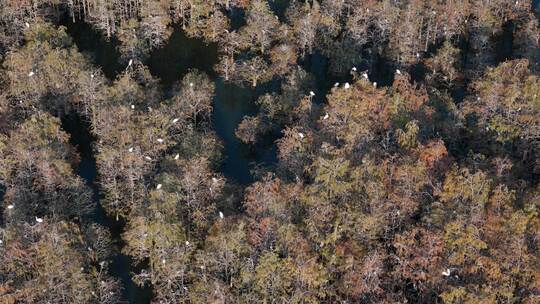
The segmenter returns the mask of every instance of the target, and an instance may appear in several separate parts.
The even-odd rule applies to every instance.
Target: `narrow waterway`
[[[231,182],[241,184],[248,184],[253,181],[252,170],[259,166],[272,166],[276,161],[276,146],[273,138],[269,138],[255,148],[244,144],[235,136],[235,131],[244,116],[257,114],[258,108],[254,102],[262,94],[279,89],[279,84],[273,83],[255,88],[238,86],[234,84],[226,83],[214,73],[213,67],[217,62],[217,45],[207,44],[201,40],[187,37],[180,26],[175,26],[174,31],[167,43],[160,48],[153,51],[145,62],[153,76],[159,79],[164,89],[163,96],[167,97],[173,84],[181,79],[190,69],[197,69],[206,73],[215,81],[216,90],[213,102],[214,107],[212,119],[213,128],[223,143],[223,161],[221,165],[222,174]],[[81,160],[76,172],[85,180],[92,189],[97,207],[92,215],[91,220],[109,229],[116,247],[110,266],[110,274],[121,281],[123,288],[123,299],[129,303],[150,303],[153,295],[150,287],[141,288],[132,282],[131,273],[137,271],[130,257],[121,253],[123,243],[121,236],[125,224],[108,217],[99,203],[100,197],[100,190],[96,179],[98,174],[94,152],[92,145],[95,139],[90,132],[91,123],[74,114],[64,116],[62,120],[63,129],[71,135],[71,145],[76,146],[81,156]],[[95,65],[100,67],[108,79],[114,80],[121,70],[120,55],[116,48],[119,42],[114,39],[107,40],[90,26],[81,21],[73,23],[69,20],[63,20],[62,25],[66,26],[79,50],[88,54]]]
[[[151,288],[149,286],[142,288],[136,285],[131,279],[130,272],[135,271],[134,266],[130,257],[121,253],[121,250],[124,244],[121,238],[121,234],[123,231],[124,223],[118,221],[108,216],[103,208],[100,204],[100,190],[96,180],[97,174],[97,168],[92,146],[95,140],[90,131],[90,123],[83,118],[76,114],[67,114],[62,119],[62,127],[66,132],[70,134],[70,144],[76,147],[81,158],[76,173],[86,181],[88,186],[92,189],[94,202],[96,203],[96,208],[87,220],[95,223],[107,228],[110,232],[114,245],[113,254],[109,268],[109,274],[120,280],[123,288],[123,298],[130,303],[150,303],[153,296]]]

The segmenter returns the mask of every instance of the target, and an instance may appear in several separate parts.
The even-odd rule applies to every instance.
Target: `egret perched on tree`
[[[217,183],[218,181],[218,179],[214,177],[212,177],[212,181],[213,183]]]
[[[194,86],[193,82],[190,82],[189,86],[192,87]]]
[[[133,152],[134,148],[132,147],[131,146],[128,150],[129,152]]]
[[[8,204],[7,209],[13,209],[14,207],[14,205],[9,205]]]
[[[156,187],[157,191],[158,190],[162,188],[162,184],[158,184]]]
[[[401,75],[402,74],[400,70],[398,69],[396,69],[396,73],[399,75]]]
[[[220,219],[223,219],[224,218],[224,214],[220,211],[219,210],[219,215]]]
[[[145,159],[150,161],[153,159],[151,157],[147,156],[145,156]]]
[[[96,76],[92,73],[90,74],[92,75],[90,75],[92,79]]]
[[[40,218],[36,216],[35,219],[37,223],[42,223],[43,222],[43,218]]]
[[[135,109],[135,105],[132,104],[131,107],[131,109]]]
[[[130,67],[133,63],[133,59],[130,59],[128,63],[128,67]]]
[[[325,120],[329,118],[329,115],[330,114],[326,113],[323,118],[323,120]]]
[[[304,134],[300,132],[299,131],[298,135],[302,140],[304,138]]]
[[[163,143],[165,141],[161,138],[159,138],[157,140],[159,143]]]
[[[377,88],[377,82],[373,82],[373,87],[376,88]]]
[[[366,79],[369,79],[369,76],[367,72],[363,72],[365,73],[362,73],[362,77]]]
[[[179,154],[176,154],[174,158],[176,160],[178,160],[180,156]]]
[[[185,245],[188,246],[190,245],[190,242],[189,241],[185,241]]]
[[[174,124],[179,121],[179,118],[174,118],[172,121],[173,125]]]
[[[350,88],[350,84],[348,82],[346,83],[345,83],[344,87],[345,89],[349,89]]]
[[[354,73],[355,71],[356,73],[357,69],[356,67],[352,67],[352,69],[351,69]]]
[[[309,93],[311,97],[315,96],[315,93],[313,91],[309,91],[311,92]]]
[[[28,77],[31,77],[35,75],[34,71],[31,71],[28,73]]]
[[[26,28],[30,28],[30,24],[27,22],[25,22],[25,24]]]
[[[447,268],[445,272],[444,270],[442,273],[442,275],[447,277],[451,275],[451,269]]]
[[[334,87],[338,87],[340,83],[338,82],[337,81],[334,85]]]

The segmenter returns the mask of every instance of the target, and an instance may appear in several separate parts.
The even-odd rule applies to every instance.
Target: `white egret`
[[[377,88],[377,82],[373,82],[374,89],[375,88]]]
[[[133,152],[134,148],[132,147],[131,146],[128,150],[129,152]]]
[[[13,209],[14,207],[14,205],[9,205],[8,204],[7,209]]]
[[[179,121],[179,118],[174,118],[172,121],[173,124]]]
[[[147,156],[145,156],[145,159],[150,161],[153,159],[151,157]]]
[[[357,69],[356,67],[352,67],[352,69],[351,69],[354,73],[355,71],[356,73]]]
[[[130,67],[133,63],[133,59],[130,59],[128,63],[128,67]]]
[[[157,191],[158,190],[162,188],[162,184],[158,184],[156,187]]]
[[[180,155],[178,154],[176,154],[174,158],[176,160],[178,160]]]
[[[350,87],[350,85],[347,81],[347,84],[346,82],[344,87],[345,89],[349,89]]]
[[[400,75],[402,74],[400,70],[398,69],[397,68],[396,72],[399,76]]]
[[[166,262],[166,260],[164,259],[162,259],[162,264],[165,264]]]
[[[189,246],[190,244],[189,240],[188,242],[187,240],[185,243],[186,246]]]
[[[219,216],[222,220],[224,218],[224,214],[220,211],[219,212]]]
[[[30,24],[27,22],[25,22],[25,24],[26,28],[30,28]]]
[[[302,140],[304,138],[304,134],[300,132],[299,131],[298,135]]]
[[[37,223],[42,223],[43,222],[43,218],[40,218],[36,216],[35,219]]]
[[[369,76],[367,72],[364,72],[362,75],[363,78],[368,79],[369,79]]]
[[[338,87],[340,83],[338,82],[337,81],[334,85],[334,87]]]
[[[447,268],[445,272],[444,270],[442,273],[442,275],[447,277],[451,275],[451,269]]]
[[[135,105],[132,104],[131,107],[131,109],[135,109]]]
[[[159,138],[157,140],[159,143],[163,143],[165,141],[161,138]]]
[[[325,120],[329,118],[329,115],[330,114],[326,113],[323,118],[323,120]]]
[[[218,179],[214,177],[212,177],[212,181],[213,183],[217,183],[218,181]]]
[[[195,86],[194,85],[191,81],[189,85],[191,86],[189,87],[191,87]]]
[[[31,77],[35,75],[35,72],[34,71],[30,71],[28,74],[28,77]]]
[[[313,97],[314,95],[315,97],[315,93],[312,91],[311,90],[309,94],[311,94],[309,95]]]
[[[90,75],[92,79],[96,76],[92,73],[90,74],[92,75]]]

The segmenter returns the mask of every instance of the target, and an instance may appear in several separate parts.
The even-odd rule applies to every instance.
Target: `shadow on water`
[[[181,79],[189,70],[195,68],[208,74],[209,76],[214,77],[213,66],[218,62],[218,56],[217,45],[214,43],[207,44],[201,39],[187,37],[180,24],[173,26],[174,31],[164,46],[152,52],[146,63],[149,68],[152,75],[160,79],[165,88],[170,88],[173,83]]]
[[[276,149],[273,143],[258,146],[254,148],[242,143],[235,135],[235,131],[244,116],[256,114],[258,108],[255,102],[260,95],[270,90],[276,90],[272,85],[263,85],[254,89],[250,87],[242,87],[234,84],[226,83],[214,72],[213,67],[218,61],[218,55],[217,44],[213,43],[207,44],[201,39],[192,38],[188,37],[179,25],[175,25],[173,33],[167,43],[162,47],[153,51],[150,56],[147,63],[152,74],[160,79],[165,89],[169,90],[175,82],[179,82],[190,69],[195,69],[205,72],[214,80],[216,88],[214,99],[213,120],[213,128],[224,144],[222,172],[225,176],[241,184],[246,184],[254,181],[250,171],[257,165],[270,165],[276,161]]]
[[[117,74],[122,70],[123,66],[119,62],[120,54],[117,48],[119,41],[114,37],[107,39],[99,32],[93,29],[92,26],[80,20],[73,23],[72,19],[67,16],[60,20],[60,24],[66,27],[68,33],[73,39],[80,52],[87,53],[96,65],[100,67],[107,78],[111,79],[115,79]]]
[[[93,213],[89,216],[88,220],[105,227],[110,231],[112,239],[117,247],[116,253],[112,258],[111,264],[109,268],[109,274],[120,280],[123,287],[123,298],[130,303],[150,303],[152,296],[152,291],[149,287],[145,288],[138,287],[131,279],[130,272],[134,271],[131,258],[121,253],[121,249],[124,245],[120,235],[125,224],[107,216],[100,202],[99,188],[96,182],[97,172],[96,161],[93,154],[92,145],[95,139],[90,132],[90,123],[76,114],[67,114],[62,119],[62,126],[63,130],[70,134],[70,144],[76,147],[81,159],[76,171],[77,174],[86,181],[87,185],[92,189],[94,201],[97,205]]]

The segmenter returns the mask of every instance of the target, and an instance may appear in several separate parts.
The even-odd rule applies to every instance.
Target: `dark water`
[[[99,202],[100,200],[99,188],[96,181],[97,173],[96,161],[93,152],[92,145],[95,139],[90,132],[90,123],[76,114],[68,114],[62,118],[62,128],[70,134],[70,144],[76,147],[81,159],[77,170],[77,174],[84,179],[92,190],[94,202],[98,205],[87,220],[107,228],[110,232],[116,247],[115,253],[112,257],[109,267],[109,274],[120,280],[123,288],[123,298],[130,303],[150,303],[153,295],[152,291],[149,287],[141,288],[132,281],[130,276],[130,272],[135,270],[130,257],[121,253],[121,249],[124,245],[120,236],[123,230],[124,223],[116,220],[106,215],[105,211]]]
[[[153,51],[145,64],[148,66],[153,76],[158,77],[166,89],[170,87],[174,82],[181,80],[184,75],[191,69],[196,69],[203,71],[211,77],[215,75],[213,67],[218,61],[217,44],[206,44],[202,39],[191,38],[187,37],[180,25],[174,25],[173,32],[166,44],[162,47]]]
[[[120,42],[115,38],[106,39],[101,33],[95,30],[87,23],[80,21],[73,23],[71,18],[66,15],[60,22],[60,24],[66,27],[69,34],[74,40],[77,47],[81,52],[85,53],[91,57],[95,65],[101,67],[104,75],[110,79],[114,79],[116,76],[125,66],[119,62],[120,54],[117,48]]]
[[[258,111],[255,101],[261,94],[277,88],[270,86],[261,86],[256,89],[225,83],[213,73],[213,67],[217,62],[217,45],[207,44],[200,40],[187,37],[179,26],[175,26],[173,34],[164,46],[152,52],[145,63],[155,77],[159,78],[165,89],[164,96],[173,84],[178,81],[191,69],[202,70],[215,80],[216,92],[214,99],[213,128],[224,144],[222,172],[230,181],[246,185],[254,180],[250,171],[259,165],[270,166],[276,161],[276,147],[271,138],[255,148],[242,144],[235,136],[236,128],[245,115],[254,115]],[[150,303],[152,296],[152,289],[136,287],[129,274],[135,270],[130,257],[119,253],[123,244],[120,236],[124,228],[124,224],[108,217],[99,203],[100,194],[96,179],[97,169],[92,144],[95,139],[91,136],[89,123],[75,115],[66,115],[63,120],[63,127],[71,136],[71,144],[77,147],[82,159],[76,172],[85,179],[94,192],[94,199],[98,206],[92,216],[93,221],[108,228],[111,232],[113,239],[119,247],[110,266],[110,274],[121,280],[124,290],[124,300],[130,303]],[[101,67],[104,73],[110,80],[114,80],[122,68],[119,51],[115,50],[119,43],[114,40],[106,40],[88,25],[82,22],[73,23],[66,19],[63,23],[81,51],[88,53],[95,65]]]

